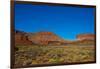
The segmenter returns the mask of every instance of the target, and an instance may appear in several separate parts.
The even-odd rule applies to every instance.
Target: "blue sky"
[[[19,30],[27,32],[34,32],[32,33],[36,32],[45,31],[53,32],[59,36],[65,39],[74,40],[76,39],[76,35],[86,33],[90,33],[94,34],[94,19],[95,15],[94,17],[95,8],[87,8],[83,7],[85,8],[66,6],[67,7],[63,6],[56,6],[40,5],[24,4],[15,4],[15,29],[18,30]]]

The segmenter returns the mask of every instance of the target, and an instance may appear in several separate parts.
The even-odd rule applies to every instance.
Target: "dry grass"
[[[83,46],[72,45],[68,46],[36,46],[32,45],[34,46],[16,46],[17,50],[16,48],[15,59],[15,67],[22,66],[30,65],[41,64],[49,64],[64,63],[74,63],[81,62],[79,63],[84,62],[95,61],[95,50],[94,46],[90,45],[92,46],[87,45]]]

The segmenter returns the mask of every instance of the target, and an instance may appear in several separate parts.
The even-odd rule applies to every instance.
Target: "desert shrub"
[[[15,51],[18,51],[19,49],[19,48],[15,46]]]
[[[53,63],[59,63],[60,62],[59,59],[55,58],[56,59],[52,58],[51,59],[50,58],[48,62]]]

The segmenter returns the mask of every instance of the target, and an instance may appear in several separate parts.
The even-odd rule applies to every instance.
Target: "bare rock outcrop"
[[[28,37],[25,32],[17,31],[15,31],[15,45],[29,45],[33,44],[32,41],[29,40]]]
[[[95,40],[95,35],[93,34],[80,34],[78,35],[77,36],[77,40],[81,40],[79,41],[84,40]]]

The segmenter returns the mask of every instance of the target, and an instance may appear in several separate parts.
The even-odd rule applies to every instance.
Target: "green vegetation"
[[[68,46],[38,46],[32,45],[34,46],[16,46],[15,49],[16,47],[15,58],[15,67],[28,65],[43,64],[49,64],[64,63],[69,63],[80,62],[84,62],[95,61],[95,50],[94,46],[74,46],[76,45]]]

